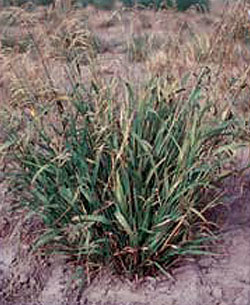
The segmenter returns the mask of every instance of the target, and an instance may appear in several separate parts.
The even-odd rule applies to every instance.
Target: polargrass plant
[[[201,100],[200,80],[186,99],[179,93],[170,98],[163,95],[159,83],[153,80],[146,87],[143,93],[137,94],[130,85],[126,84],[127,99],[119,104],[111,95],[95,102],[101,91],[96,85],[88,92],[89,100],[83,98],[84,87],[79,86],[71,100],[71,108],[62,114],[61,123],[51,123],[52,129],[46,128],[46,114],[37,115],[26,126],[28,131],[24,132],[15,139],[13,131],[11,135],[9,153],[18,162],[19,166],[12,182],[13,190],[15,185],[22,191],[23,201],[21,207],[39,216],[43,220],[45,233],[41,235],[33,246],[52,251],[63,253],[83,264],[90,271],[102,266],[108,266],[116,271],[130,275],[142,275],[156,269],[163,270],[181,256],[208,253],[203,242],[208,239],[212,225],[206,217],[209,210],[216,204],[215,195],[210,197],[208,193],[213,188],[222,163],[225,162],[232,138],[229,128],[230,122],[216,123],[210,119],[210,106]],[[51,108],[45,112],[56,111]]]

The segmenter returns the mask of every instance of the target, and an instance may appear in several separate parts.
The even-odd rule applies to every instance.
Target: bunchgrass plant
[[[154,80],[138,92],[128,83],[124,85],[125,100],[117,102],[108,89],[105,95],[94,82],[89,90],[79,84],[67,101],[54,100],[51,105],[27,118],[22,115],[19,126],[16,119],[16,134],[13,127],[7,138],[9,154],[18,166],[12,180],[12,189],[21,192],[23,200],[20,207],[40,217],[44,225],[44,231],[32,246],[53,252],[60,252],[84,265],[89,272],[103,266],[108,266],[117,272],[129,275],[144,275],[156,269],[163,271],[178,258],[188,255],[197,255],[208,252],[205,241],[213,227],[207,218],[208,212],[216,203],[217,191],[211,192],[222,164],[227,158],[228,145],[232,140],[229,121],[220,123],[211,119],[210,106],[202,98],[199,79],[189,94],[182,90],[170,96],[164,96],[158,81]],[[57,117],[54,122],[47,119],[51,113]]]

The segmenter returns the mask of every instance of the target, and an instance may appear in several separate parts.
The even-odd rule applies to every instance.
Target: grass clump
[[[20,117],[20,124],[9,135],[9,154],[19,166],[12,181],[12,188],[21,192],[23,198],[21,208],[39,216],[44,222],[44,232],[33,246],[67,255],[85,266],[90,272],[104,266],[108,266],[117,272],[129,275],[142,275],[156,269],[163,270],[181,256],[206,253],[203,241],[207,239],[212,226],[206,218],[207,213],[217,202],[207,196],[219,171],[220,166],[227,156],[227,145],[233,140],[228,129],[230,122],[217,123],[210,120],[210,106],[202,101],[200,81],[193,88],[189,95],[165,96],[158,82],[152,81],[138,95],[130,85],[126,84],[126,100],[118,104],[107,89],[106,98],[98,86],[93,84],[86,95],[86,88],[80,86],[70,99],[71,107],[65,112],[62,102],[57,101],[42,113],[35,115],[25,123],[25,116]],[[56,114],[58,109],[59,114],[56,120],[50,122],[46,117],[51,113]],[[20,134],[20,125],[25,127]]]
[[[76,62],[85,64],[89,64],[101,49],[101,44],[100,39],[91,32],[87,27],[84,21],[78,20],[77,18],[73,18],[70,23],[67,19],[63,19],[51,39],[51,53],[54,58],[58,59],[65,60],[69,63]]]
[[[162,42],[161,42],[160,38],[154,35],[142,34],[144,35],[133,35],[128,43],[127,54],[128,52],[128,57],[129,61],[136,62],[142,62],[147,60],[150,56],[154,54],[157,49],[161,47]]]

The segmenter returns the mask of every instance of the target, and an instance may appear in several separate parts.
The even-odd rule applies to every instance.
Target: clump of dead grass
[[[99,45],[100,41],[88,28],[86,22],[73,17],[69,19],[62,19],[62,20],[54,32],[50,39],[52,49],[51,50],[51,56],[56,59],[65,59],[69,62],[75,61],[86,64],[90,63],[96,56],[99,50]]]

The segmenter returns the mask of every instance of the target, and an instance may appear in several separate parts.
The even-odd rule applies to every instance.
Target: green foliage
[[[210,4],[208,0],[176,0],[177,8],[180,11],[184,11],[188,9],[193,6],[199,11],[203,12],[209,11],[209,6]]]
[[[175,0],[177,1],[171,0],[121,0],[125,6],[131,7],[135,5],[137,5],[140,7],[151,7],[157,9],[163,8],[176,7],[178,11],[183,11],[187,10],[192,7],[194,7],[199,11],[205,13],[203,12],[209,11],[210,4],[210,0]]]
[[[41,247],[66,254],[87,265],[90,271],[101,265],[107,265],[119,272],[142,275],[155,268],[163,270],[176,258],[183,255],[207,253],[202,242],[209,237],[200,230],[208,224],[205,211],[209,209],[212,199],[205,196],[212,186],[221,164],[226,160],[227,144],[232,142],[232,137],[228,129],[230,122],[217,123],[209,119],[210,106],[200,102],[201,90],[197,85],[186,99],[181,96],[169,99],[164,96],[160,86],[155,80],[146,86],[144,94],[137,96],[132,87],[126,83],[127,100],[118,102],[107,93],[106,98],[98,99],[101,90],[95,83],[88,91],[86,101],[83,97],[87,89],[79,86],[72,98],[70,107],[64,112],[60,101],[56,103],[26,122],[26,130],[22,130],[17,126],[16,137],[13,127],[8,140],[8,155],[20,165],[14,174],[11,188],[21,190],[24,208],[40,216],[44,223],[45,232],[37,241],[33,248]],[[46,117],[51,113],[55,114],[58,106],[61,119],[51,123]],[[19,123],[23,126],[26,118],[22,116]]]
[[[31,3],[37,5],[49,5],[53,3],[53,0],[3,0],[3,5],[4,7],[13,6],[22,6],[26,4]]]
[[[92,5],[101,10],[110,10],[114,8],[115,0],[76,0],[75,3],[76,7],[87,7],[88,5]]]
[[[46,6],[50,5],[55,1],[53,0],[34,0],[34,3],[37,5],[42,5]]]
[[[180,11],[184,11],[192,7],[196,7],[198,11],[204,12],[209,11],[210,1],[208,0],[120,0],[126,7],[132,7],[136,5],[143,8],[152,8],[159,9],[163,8],[176,7]],[[76,6],[85,7],[90,4],[100,9],[109,10],[114,7],[114,0],[76,0]],[[20,6],[31,1],[25,0],[3,0],[3,6],[9,6],[13,5],[16,6]],[[49,5],[53,3],[53,0],[32,0],[31,2],[38,5]]]
[[[3,0],[3,5],[4,7],[13,5],[14,6],[21,6],[27,2],[26,0]]]
[[[91,2],[89,2],[99,9],[107,10],[111,10],[114,6],[114,2],[116,1],[113,0],[91,0]]]

